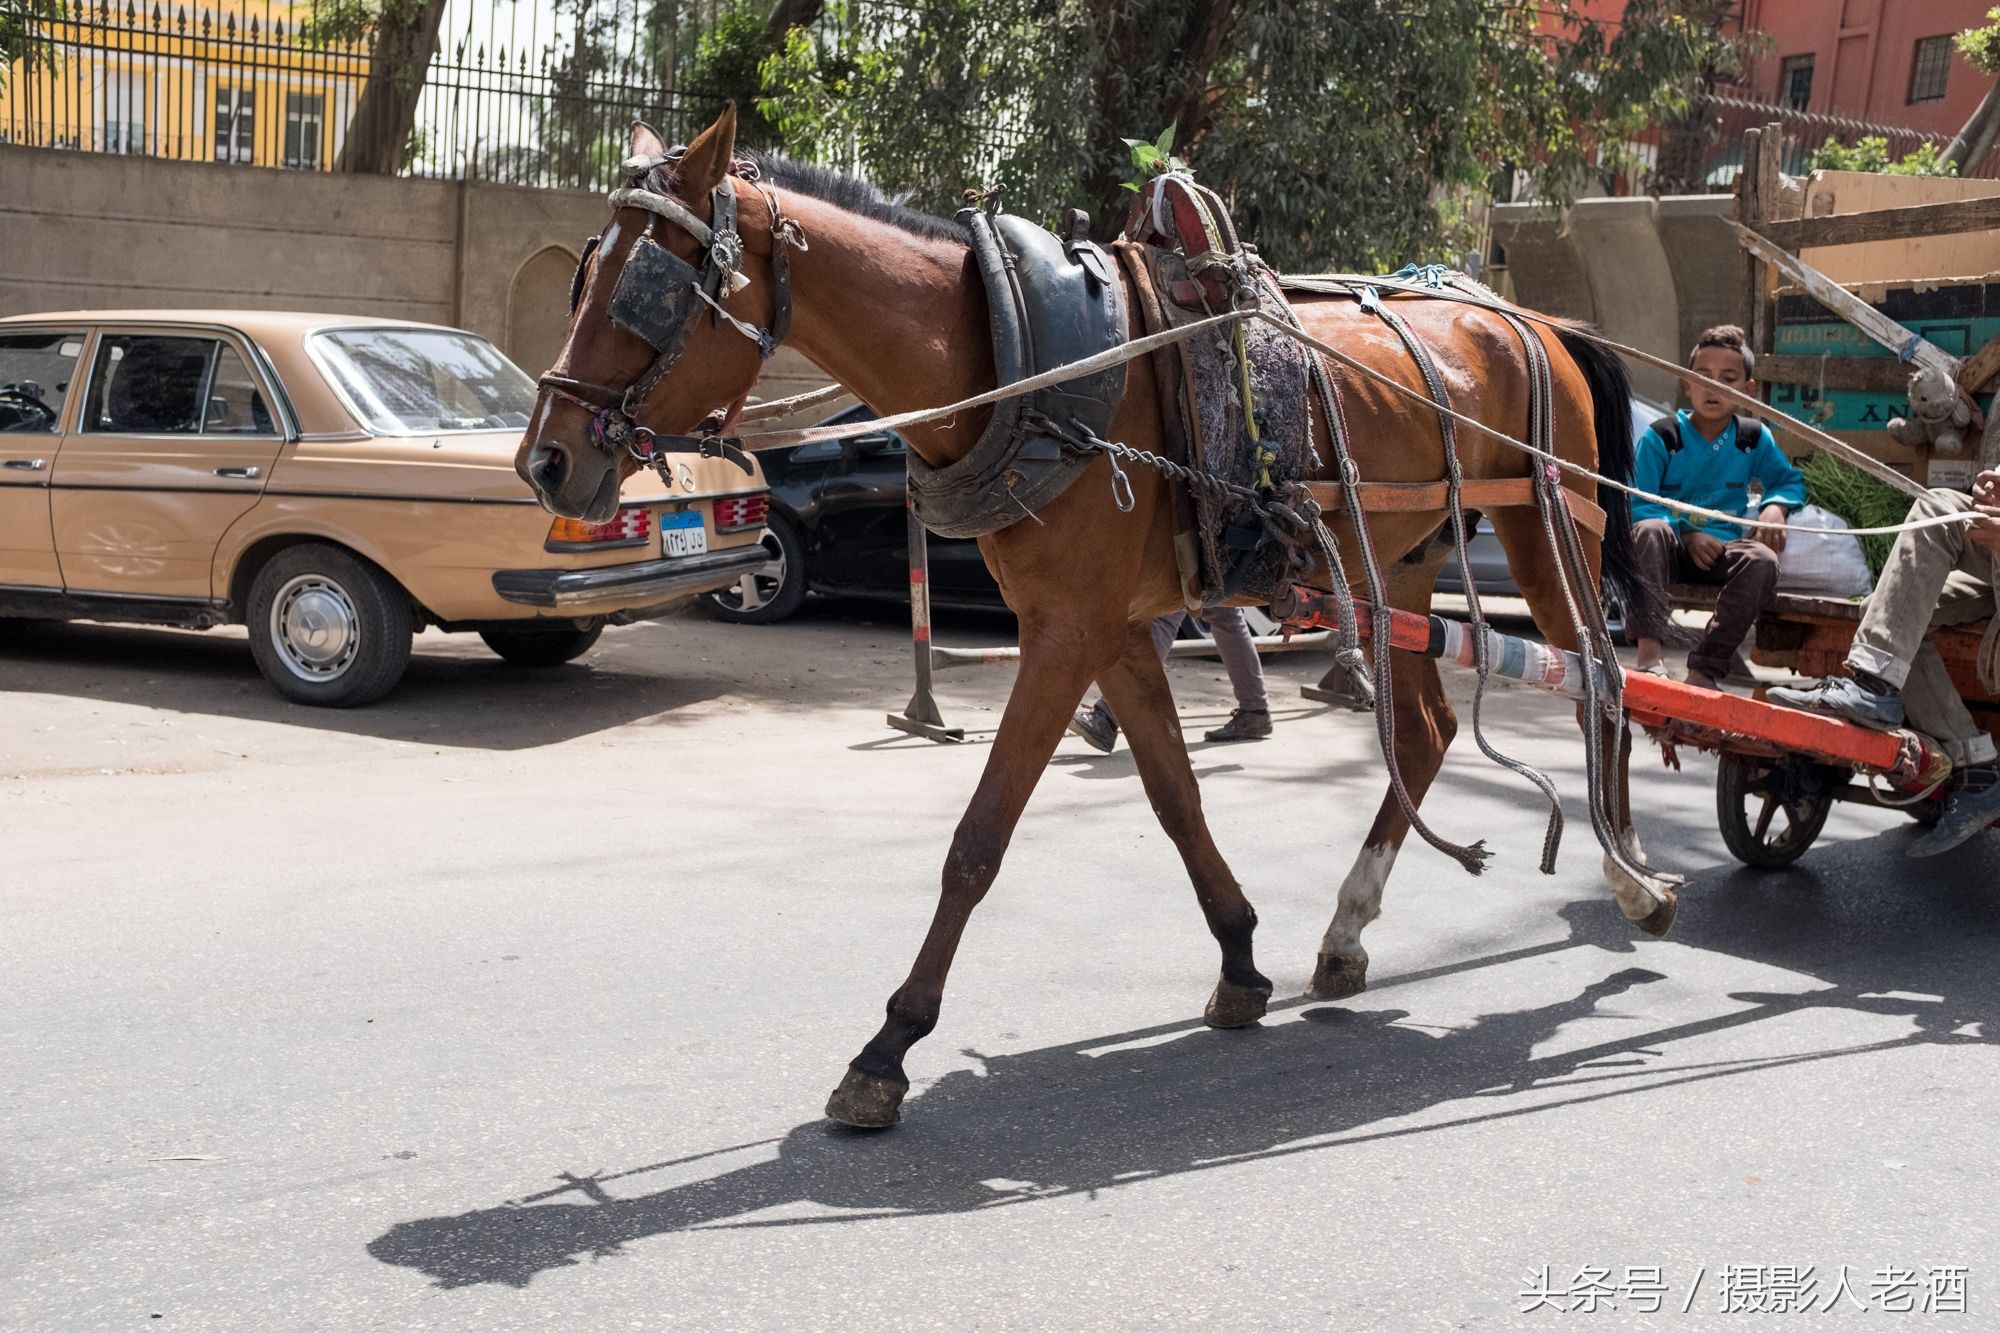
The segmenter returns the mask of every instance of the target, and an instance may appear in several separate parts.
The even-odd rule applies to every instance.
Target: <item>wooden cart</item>
[[[1772,739],[1724,733],[1671,716],[1648,719],[1635,714],[1657,738],[1671,745],[1685,744],[1718,753],[1717,819],[1725,845],[1739,861],[1758,868],[1779,868],[1795,862],[1817,839],[1836,801],[1900,809],[1921,823],[1934,823],[1941,809],[1941,795],[1912,800],[1907,792],[1886,794],[1847,766],[1824,763]],[[1844,661],[1861,618],[1860,602],[1781,593],[1757,624],[1752,660],[1759,665],[1787,669],[1809,678],[1846,674]],[[1979,726],[2000,740],[2000,696],[1986,691],[1977,676],[1976,653],[1986,625],[1982,622],[1941,629],[1931,638]],[[1697,609],[1713,605],[1713,590],[1679,587],[1673,589],[1676,608]]]

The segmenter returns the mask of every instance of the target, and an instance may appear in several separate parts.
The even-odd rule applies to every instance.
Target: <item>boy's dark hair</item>
[[[1748,344],[1747,336],[1741,327],[1733,325],[1713,326],[1701,333],[1689,355],[1690,368],[1695,356],[1701,349],[1713,347],[1725,348],[1736,351],[1741,357],[1746,378],[1754,378],[1755,354]]]

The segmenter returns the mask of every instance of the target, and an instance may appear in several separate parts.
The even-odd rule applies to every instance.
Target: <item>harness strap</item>
[[[1448,480],[1413,482],[1359,482],[1364,512],[1443,512],[1448,497]],[[1463,506],[1480,509],[1534,505],[1536,481],[1529,477],[1508,478],[1468,478],[1459,486]],[[1578,523],[1602,539],[1607,518],[1605,510],[1593,501],[1564,487],[1560,495]],[[1333,482],[1307,482],[1307,486],[1316,503],[1327,513],[1344,509],[1343,487]]]

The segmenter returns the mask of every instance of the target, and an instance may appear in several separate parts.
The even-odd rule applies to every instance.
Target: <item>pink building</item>
[[[1958,55],[1951,38],[1964,29],[1983,26],[1994,0],[1741,0],[1741,27],[1764,34],[1771,44],[1747,75],[1747,91],[1752,100],[1947,136],[1961,128],[1993,83]]]

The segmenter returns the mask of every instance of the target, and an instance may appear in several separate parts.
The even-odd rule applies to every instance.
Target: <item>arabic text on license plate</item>
[[[667,556],[685,556],[705,553],[707,549],[707,538],[702,516],[698,511],[689,510],[673,513],[664,513],[659,516],[663,554]]]

